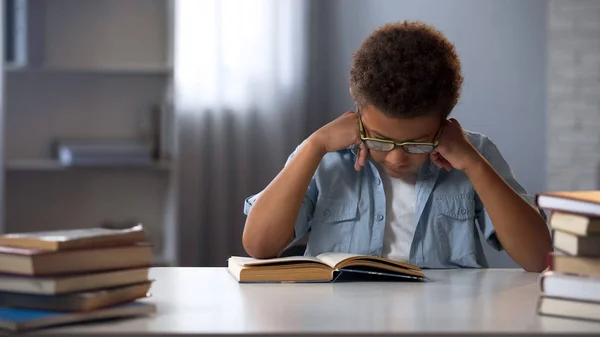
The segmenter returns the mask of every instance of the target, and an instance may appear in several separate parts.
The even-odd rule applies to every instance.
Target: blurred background
[[[348,73],[352,53],[377,26],[399,20],[421,20],[441,30],[456,46],[463,63],[465,81],[460,102],[452,113],[466,129],[482,132],[494,140],[527,191],[600,189],[600,0],[456,0],[450,1],[394,0],[3,0],[3,62],[0,124],[2,136],[1,233],[102,226],[119,227],[141,222],[147,228],[158,265],[224,266],[228,256],[242,254],[243,200],[269,183],[298,144],[319,127],[354,107],[348,91]],[[486,250],[492,267],[516,267],[505,254]]]

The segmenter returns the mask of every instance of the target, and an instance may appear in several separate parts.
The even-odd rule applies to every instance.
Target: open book
[[[230,257],[228,261],[228,271],[240,283],[253,282],[334,282],[344,275],[351,275],[350,279],[355,278],[368,279],[372,277],[397,278],[404,280],[422,281],[426,278],[418,266],[379,257],[332,252],[321,254],[315,257],[298,256],[268,259],[256,259],[244,257]]]

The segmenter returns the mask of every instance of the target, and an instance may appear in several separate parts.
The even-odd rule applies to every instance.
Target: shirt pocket
[[[460,267],[473,267],[477,266],[476,257],[476,241],[478,238],[478,234],[475,223],[475,211],[474,198],[469,194],[459,194],[461,195],[436,196],[434,205],[435,215],[434,221],[435,233],[435,243],[438,247],[438,252],[437,257],[444,265],[452,265]]]
[[[358,216],[358,202],[353,200],[324,197],[317,201],[311,225],[308,247],[311,256],[327,252],[340,252],[349,253],[351,241],[355,223]]]

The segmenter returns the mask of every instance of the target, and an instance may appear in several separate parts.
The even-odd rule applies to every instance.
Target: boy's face
[[[410,118],[395,118],[389,117],[374,107],[370,106],[361,110],[361,117],[364,129],[367,137],[389,140],[399,143],[408,141],[417,142],[433,142],[435,139],[442,124],[442,118],[435,115]],[[402,147],[396,147],[388,152],[369,150],[370,155],[375,161],[379,163],[389,177],[404,179],[414,176],[422,165],[427,159],[430,154],[417,154],[407,153]]]

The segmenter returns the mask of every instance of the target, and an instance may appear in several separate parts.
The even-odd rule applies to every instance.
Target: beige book
[[[552,214],[549,221],[551,228],[565,232],[568,232],[580,236],[600,236],[600,218],[596,217],[591,217],[583,215],[560,212],[552,212]]]
[[[588,257],[571,256],[558,253],[557,251],[553,253],[549,254],[549,265],[551,270],[558,273],[579,275],[584,276],[591,276],[600,277],[600,259],[596,258]]]
[[[541,315],[552,316],[565,318],[586,320],[595,321],[600,321],[600,303],[596,302],[583,301],[552,297],[540,296],[538,303],[538,313]]]
[[[150,244],[138,244],[130,246],[57,251],[48,251],[16,248],[0,246],[0,273],[41,276],[42,275],[51,275],[70,274],[132,268],[147,267],[152,264],[152,252]]]
[[[34,294],[40,294],[51,295],[93,290],[121,286],[131,284],[140,283],[148,280],[149,272],[149,268],[133,268],[135,269],[114,270],[103,272],[97,272],[78,274],[51,276],[40,276],[36,277],[6,274],[0,274],[0,291]]]
[[[62,230],[5,234],[0,236],[0,246],[30,249],[34,249],[54,251],[58,251],[74,249],[84,249],[114,246],[122,246],[129,245],[146,240],[146,234],[142,225],[138,225],[125,229],[91,228],[81,229]]]
[[[556,249],[567,254],[575,256],[596,257],[600,257],[600,236],[580,236],[566,232],[560,231],[555,231],[553,237],[553,244]]]

